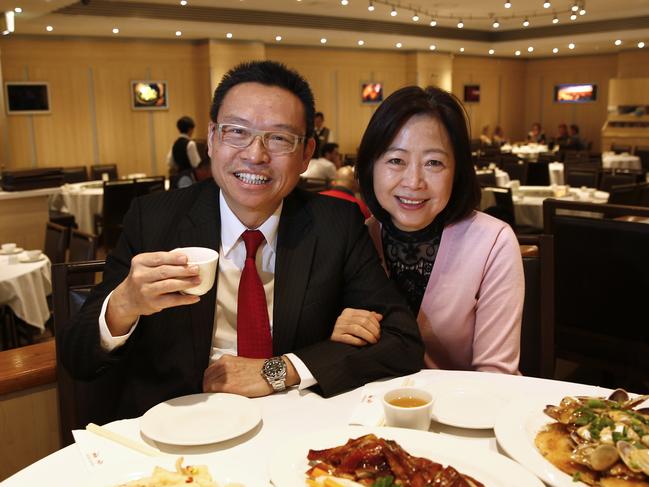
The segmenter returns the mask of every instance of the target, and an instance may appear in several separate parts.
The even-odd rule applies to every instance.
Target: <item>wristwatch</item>
[[[275,392],[283,391],[286,387],[285,380],[286,380],[287,370],[286,364],[281,357],[273,357],[265,361],[261,371],[262,376],[264,377],[271,386]]]

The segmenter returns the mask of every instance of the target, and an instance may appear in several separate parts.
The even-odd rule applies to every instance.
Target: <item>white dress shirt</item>
[[[214,333],[210,358],[210,363],[225,355],[237,355],[237,337],[236,333],[237,315],[237,299],[239,282],[246,258],[246,247],[240,235],[247,229],[232,212],[220,192],[221,244],[219,251],[218,274]],[[265,241],[261,243],[256,255],[256,266],[264,288],[268,308],[271,336],[273,329],[274,281],[278,225],[283,203],[257,230],[263,233]],[[99,318],[100,336],[101,345],[104,350],[110,351],[124,344],[136,327],[137,321],[127,335],[112,337],[105,319],[107,304],[113,292],[104,301]],[[290,360],[300,377],[299,390],[318,383],[305,365],[295,354],[289,353],[285,356]]]

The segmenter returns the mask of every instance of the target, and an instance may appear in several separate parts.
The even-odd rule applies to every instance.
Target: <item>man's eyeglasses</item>
[[[296,150],[298,144],[304,141],[306,137],[286,132],[258,130],[234,124],[220,123],[216,125],[219,141],[229,146],[237,148],[245,148],[249,146],[258,135],[260,137],[264,146],[269,153],[277,155],[292,153]]]

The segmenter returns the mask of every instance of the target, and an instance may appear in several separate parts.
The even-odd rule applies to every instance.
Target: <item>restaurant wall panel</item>
[[[632,50],[625,50],[620,52],[617,57],[618,59],[618,69],[617,78],[649,78],[649,49],[639,49],[635,48]]]

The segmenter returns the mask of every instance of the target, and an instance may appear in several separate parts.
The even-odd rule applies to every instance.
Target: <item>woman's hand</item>
[[[334,341],[356,346],[363,346],[377,343],[380,338],[380,322],[382,318],[381,314],[371,311],[349,308],[345,308],[337,320],[330,339]]]

